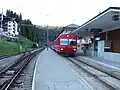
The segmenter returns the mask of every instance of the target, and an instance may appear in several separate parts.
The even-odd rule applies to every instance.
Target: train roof
[[[79,36],[75,34],[71,33],[69,34],[62,34],[58,36],[59,37],[57,38],[52,42],[54,42],[59,38],[64,38],[68,37],[66,38],[68,39],[72,38],[70,39],[74,38],[78,38]]]
[[[60,34],[58,38],[76,38],[78,36],[75,34],[61,34],[61,36]]]

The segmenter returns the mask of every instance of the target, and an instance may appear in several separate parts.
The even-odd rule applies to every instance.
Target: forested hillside
[[[27,19],[23,20],[22,18],[22,14],[16,14],[18,13],[11,11],[13,10],[7,10],[6,13],[7,16],[15,18],[15,20],[18,24],[19,28],[20,32],[19,30],[20,35],[21,35],[29,39],[34,42],[38,42],[36,43],[40,42],[40,37],[39,32],[36,27],[37,26],[33,25],[31,20],[29,19]]]

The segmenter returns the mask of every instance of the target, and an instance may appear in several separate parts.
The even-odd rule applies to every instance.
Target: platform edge
[[[33,75],[32,84],[32,90],[35,90],[35,83],[36,71],[38,63],[38,59],[40,54],[38,54],[37,59],[35,63],[34,71]]]
[[[92,90],[96,90],[92,88],[83,78],[79,76],[77,72],[69,65],[67,61],[63,60],[72,70],[84,83]]]

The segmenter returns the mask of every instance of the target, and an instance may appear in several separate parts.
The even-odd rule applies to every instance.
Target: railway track
[[[29,52],[33,50],[35,49],[33,49],[31,50],[29,50],[16,53],[8,54],[4,55],[0,55],[0,59],[8,58],[14,56],[19,55],[23,53]]]
[[[27,52],[24,54],[23,55],[18,61],[11,65],[10,65],[1,71],[0,72],[0,90],[9,90],[15,82],[16,78],[19,77],[19,76],[21,72],[33,58],[43,49],[32,52]]]
[[[88,63],[83,62],[83,61],[76,58],[73,58],[67,57],[67,61],[68,60],[78,67],[83,69],[84,71],[88,73],[94,77],[98,79],[103,83],[109,87],[111,88],[109,89],[116,90],[120,90],[120,80],[119,79],[114,77],[114,76],[111,75],[107,72],[99,68],[99,69],[93,66],[88,64]]]

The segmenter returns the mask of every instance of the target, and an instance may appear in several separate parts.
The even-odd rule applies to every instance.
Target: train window
[[[77,44],[77,40],[75,39],[69,39],[69,45],[71,45],[76,46]]]
[[[68,39],[60,39],[60,45],[68,45],[69,43],[68,44]]]

